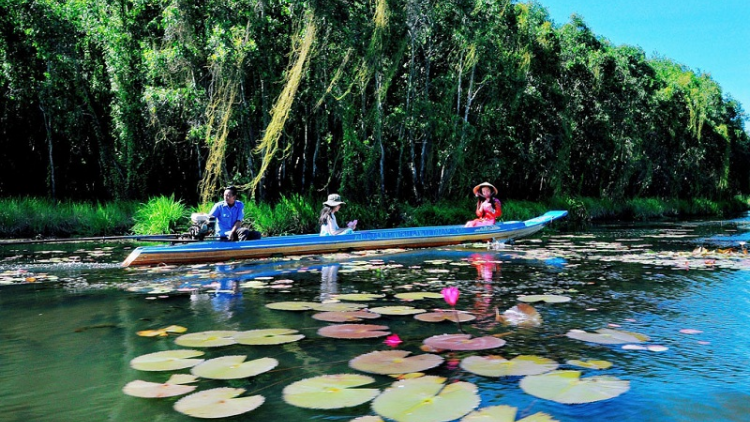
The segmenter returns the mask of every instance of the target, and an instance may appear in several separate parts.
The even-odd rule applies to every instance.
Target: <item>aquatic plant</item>
[[[500,356],[492,355],[490,356],[470,356],[462,360],[460,364],[461,368],[475,374],[490,377],[519,376],[536,375],[555,370],[559,367],[558,363],[551,359],[535,356],[521,355],[509,360]]]
[[[443,363],[444,359],[440,356],[433,354],[424,354],[409,356],[411,352],[400,350],[387,350],[385,351],[375,351],[358,356],[348,362],[350,367],[364,372],[384,375],[391,374],[400,374],[425,371],[438,366]]]
[[[379,394],[381,390],[370,388],[355,388],[372,383],[376,380],[368,376],[357,374],[333,374],[304,379],[293,383],[285,387],[283,391],[283,398],[285,402],[295,406],[313,409],[336,409],[355,406],[368,402]]]
[[[240,332],[233,335],[233,337],[239,344],[248,345],[277,345],[295,342],[305,338],[305,335],[301,334],[295,329],[278,328],[276,329],[259,329]]]
[[[501,347],[507,344],[505,340],[493,336],[473,337],[468,334],[442,334],[429,337],[422,342],[426,345],[437,350],[459,350],[463,351],[492,349]]]
[[[570,338],[594,343],[605,344],[641,343],[649,340],[649,337],[642,334],[603,328],[605,329],[600,329],[595,333],[589,333],[582,330],[573,329],[565,335]]]
[[[520,387],[527,393],[537,397],[565,404],[581,404],[610,399],[618,396],[629,390],[630,382],[610,376],[598,376],[581,378],[581,371],[564,370],[550,372],[539,375],[531,375],[523,378],[520,383]]]
[[[394,348],[398,346],[403,342],[400,337],[396,334],[391,334],[393,335],[389,335],[383,343],[390,347]]]
[[[318,334],[325,337],[329,337],[341,339],[355,339],[372,338],[386,336],[390,334],[388,326],[368,324],[341,324],[324,327],[318,330]]]
[[[134,217],[135,224],[132,228],[133,233],[138,234],[166,234],[173,233],[179,229],[186,229],[189,224],[187,217],[186,207],[181,200],[175,200],[174,195],[169,196],[171,197],[161,196],[149,199],[149,201],[136,210]]]
[[[476,384],[460,381],[446,384],[446,378],[435,376],[426,376],[418,378],[396,381],[372,402],[372,409],[381,416],[401,422],[435,422],[448,421],[462,417],[476,408],[481,403]]]
[[[512,422],[516,421],[517,408],[506,405],[496,405],[482,408],[470,413],[460,420],[463,422],[486,422],[490,421],[495,422]],[[556,422],[549,414],[542,412],[538,412],[518,420],[518,422]]]
[[[444,288],[441,292],[444,299],[450,306],[455,307],[458,300],[459,295],[459,291],[457,287],[451,286],[452,287]]]
[[[245,389],[237,388],[222,387],[198,392],[182,398],[174,404],[174,409],[179,412],[197,418],[220,418],[233,416],[245,413],[253,410],[257,408],[265,402],[265,397],[258,395],[242,397],[237,397],[245,392]]]
[[[226,380],[248,378],[267,372],[279,365],[278,360],[271,358],[263,358],[246,361],[247,356],[241,355],[219,357],[205,361],[191,368],[191,373],[195,376],[208,379],[213,379]]]
[[[195,382],[199,379],[193,375],[181,374],[174,374],[165,383],[158,383],[139,380],[135,380],[128,383],[123,389],[124,393],[131,396],[145,398],[157,398],[172,397],[186,394],[195,390],[198,387],[194,385],[184,385]]]
[[[196,350],[189,350],[183,349],[181,350],[170,350],[152,353],[137,357],[131,360],[130,365],[133,369],[145,371],[170,371],[188,368],[192,367],[204,361],[204,359],[193,359],[196,357],[204,355],[204,352]]]

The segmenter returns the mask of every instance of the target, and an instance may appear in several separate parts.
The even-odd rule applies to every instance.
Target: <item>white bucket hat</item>
[[[341,199],[340,195],[333,193],[335,194],[331,194],[328,196],[328,200],[324,202],[324,205],[331,206],[329,207],[334,207],[343,204],[345,204],[345,202],[341,201]]]

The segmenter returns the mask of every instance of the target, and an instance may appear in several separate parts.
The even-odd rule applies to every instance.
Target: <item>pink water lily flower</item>
[[[443,296],[445,301],[454,308],[458,300],[459,295],[459,291],[457,287],[453,286],[452,287],[444,288],[441,292]]]
[[[384,342],[387,345],[391,347],[396,347],[401,343],[403,342],[397,334],[393,334],[388,336]]]

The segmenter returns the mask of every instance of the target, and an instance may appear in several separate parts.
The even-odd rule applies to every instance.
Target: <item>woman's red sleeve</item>
[[[494,218],[496,219],[502,216],[502,210],[501,203],[499,200],[495,199],[495,209]]]

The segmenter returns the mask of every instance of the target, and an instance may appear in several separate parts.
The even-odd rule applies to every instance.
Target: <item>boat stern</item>
[[[132,251],[121,265],[121,267],[129,267],[133,262],[137,262],[140,255],[142,251],[142,247],[138,247]]]

